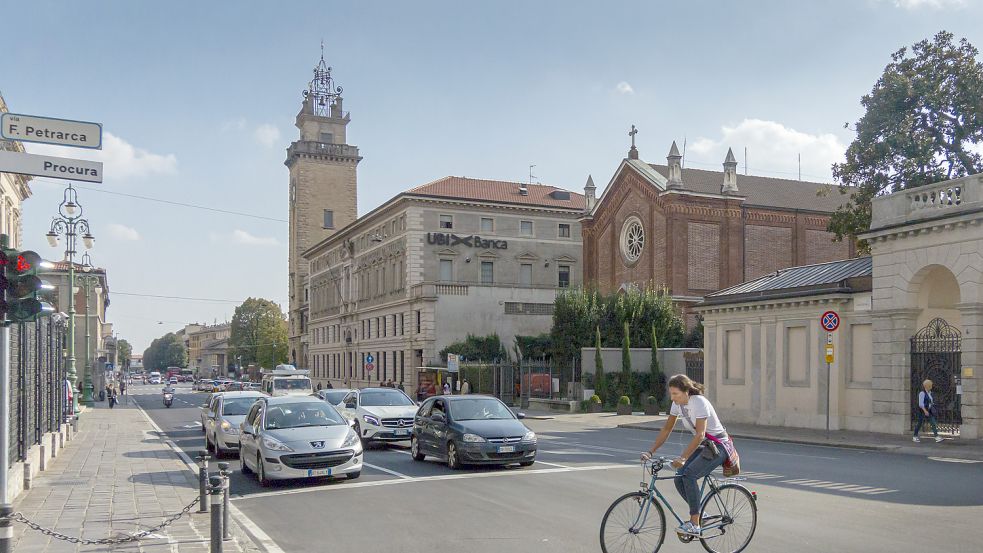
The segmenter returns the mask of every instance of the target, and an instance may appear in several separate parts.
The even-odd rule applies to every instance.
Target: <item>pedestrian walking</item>
[[[913,442],[920,442],[919,433],[924,423],[927,419],[934,434],[935,442],[942,442],[943,438],[939,436],[937,425],[937,408],[934,403],[934,399],[932,395],[933,383],[931,379],[926,379],[922,384],[922,389],[918,395],[918,402],[916,407],[917,421],[914,431]]]
[[[470,386],[469,381],[465,378],[463,381],[460,392],[462,395],[466,395],[470,393]]]
[[[117,402],[117,392],[115,387],[109,387],[107,395],[110,409],[114,408]]]
[[[405,392],[404,384],[401,380],[398,386],[398,389]]]
[[[443,394],[446,395],[450,395],[451,391],[451,388],[449,382],[444,381],[446,382],[443,385]]]
[[[389,388],[395,389],[396,387],[394,381],[390,378],[387,382],[386,386]]]

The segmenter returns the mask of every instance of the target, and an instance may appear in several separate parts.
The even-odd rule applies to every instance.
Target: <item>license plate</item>
[[[515,446],[501,446],[497,448],[497,452],[500,453],[512,453],[516,451]]]
[[[393,433],[397,436],[405,436],[409,435],[409,430],[407,429],[398,429]]]
[[[327,468],[325,469],[308,469],[308,477],[327,476],[331,476],[331,468]]]

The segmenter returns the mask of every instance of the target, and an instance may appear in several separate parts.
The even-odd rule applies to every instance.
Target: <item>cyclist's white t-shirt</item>
[[[698,419],[705,418],[707,422],[706,429],[706,433],[716,436],[727,433],[725,429],[721,423],[711,403],[703,395],[694,395],[689,397],[688,405],[680,405],[673,402],[670,409],[670,414],[680,418],[688,429],[695,434],[695,426]]]

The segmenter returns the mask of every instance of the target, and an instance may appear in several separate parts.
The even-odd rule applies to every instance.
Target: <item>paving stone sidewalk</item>
[[[142,412],[133,405],[121,405],[111,410],[103,403],[84,413],[79,422],[79,432],[52,463],[49,469],[38,474],[31,489],[23,493],[14,504],[14,510],[23,513],[29,520],[66,535],[91,539],[123,536],[158,525],[168,516],[179,512],[198,496],[197,479],[175,453],[157,434]],[[14,523],[15,551],[37,553],[86,552],[207,552],[209,548],[210,513],[197,513],[196,505],[192,511],[150,537],[128,544],[82,546],[48,537],[20,523]],[[223,543],[225,552],[256,552],[260,551],[233,521],[233,539]]]

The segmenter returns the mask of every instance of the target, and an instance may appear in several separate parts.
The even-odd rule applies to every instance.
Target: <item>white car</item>
[[[344,416],[353,423],[353,427],[365,445],[373,441],[383,442],[406,441],[410,439],[416,413],[418,406],[402,391],[392,388],[365,388],[351,391],[338,407]]]
[[[205,435],[205,446],[208,451],[214,451],[217,459],[225,455],[238,452],[239,442],[239,428],[247,413],[255,402],[263,395],[258,392],[240,391],[216,393],[212,395],[208,404],[202,408],[201,419],[203,431]]]

